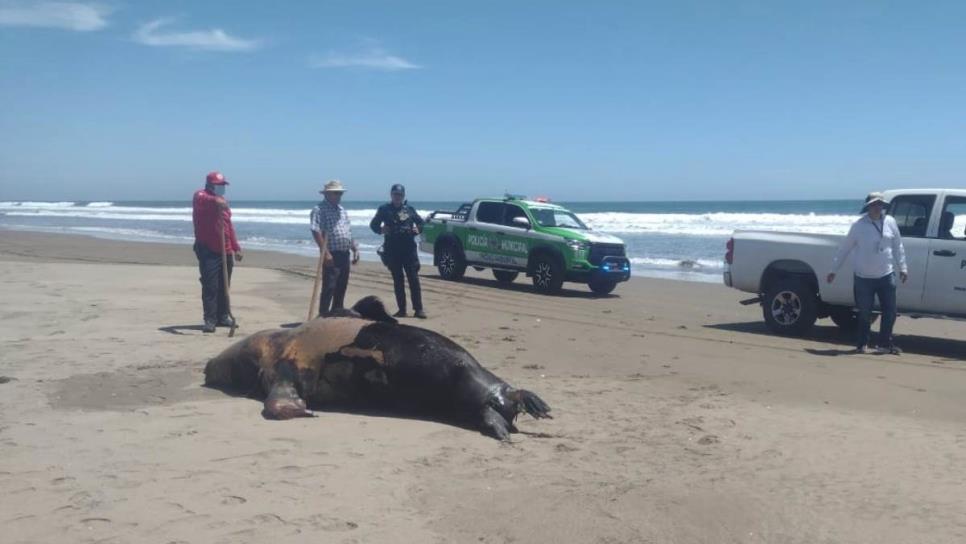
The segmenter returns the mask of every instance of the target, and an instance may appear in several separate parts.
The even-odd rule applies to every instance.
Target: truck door
[[[928,257],[928,269],[925,279],[925,309],[934,312],[966,316],[966,197],[958,196],[947,196],[940,215],[938,232],[930,241]]]
[[[507,203],[505,209],[504,226],[496,232],[500,242],[502,254],[512,260],[514,267],[520,269],[525,269],[527,265],[530,251],[530,229],[514,221],[516,219],[525,219],[532,229],[531,220],[523,208],[515,204]]]
[[[897,282],[897,305],[900,311],[908,311],[913,310],[924,311],[925,305],[923,298],[930,240],[926,236],[937,195],[927,195],[903,194],[892,199],[888,213],[894,217],[899,227],[904,247],[909,274],[909,280],[904,284]]]
[[[499,242],[494,230],[502,227],[505,210],[505,204],[501,202],[484,202],[478,204],[474,223],[469,228],[466,239],[465,250],[468,261],[472,263],[489,264],[495,260],[499,261]]]

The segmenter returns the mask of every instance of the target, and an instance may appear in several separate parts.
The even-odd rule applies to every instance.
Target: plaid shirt
[[[350,251],[353,244],[350,222],[346,210],[340,205],[334,205],[323,199],[311,212],[311,230],[326,236],[329,251]]]

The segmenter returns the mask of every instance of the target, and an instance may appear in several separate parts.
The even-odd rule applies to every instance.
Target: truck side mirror
[[[528,229],[529,230],[531,226],[530,221],[526,217],[522,217],[518,216],[519,217],[514,217],[511,221],[512,226]]]

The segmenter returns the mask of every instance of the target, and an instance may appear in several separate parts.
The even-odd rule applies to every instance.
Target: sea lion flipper
[[[290,361],[284,361],[276,365],[274,379],[269,388],[268,394],[264,402],[263,416],[269,419],[285,420],[300,417],[313,417],[313,413],[307,409],[306,402],[299,395],[295,383],[298,373],[294,363]]]
[[[483,433],[502,441],[509,441],[511,432],[515,431],[515,428],[496,410],[492,407],[487,405],[482,410],[481,416],[482,416],[481,424]]]
[[[542,418],[553,419],[549,413],[551,409],[548,404],[533,392],[525,390],[516,391],[518,406],[520,411],[524,411],[533,417],[538,419]]]
[[[304,400],[298,396],[294,386],[290,383],[274,383],[264,403],[263,416],[268,419],[285,420],[300,417],[314,417],[314,414],[308,410]]]

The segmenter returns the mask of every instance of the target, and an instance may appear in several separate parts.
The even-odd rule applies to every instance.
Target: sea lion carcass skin
[[[453,341],[430,330],[399,324],[387,314],[376,297],[365,297],[350,310],[343,311],[338,316],[313,319],[296,328],[260,331],[233,345],[207,363],[204,384],[213,387],[228,388],[265,397],[263,415],[274,420],[312,415],[307,406],[367,406],[427,411],[449,419],[462,419],[489,435],[505,441],[515,429],[514,420],[519,413],[526,412],[536,418],[550,418],[550,407],[534,393],[514,388],[481,366],[475,358]]]

